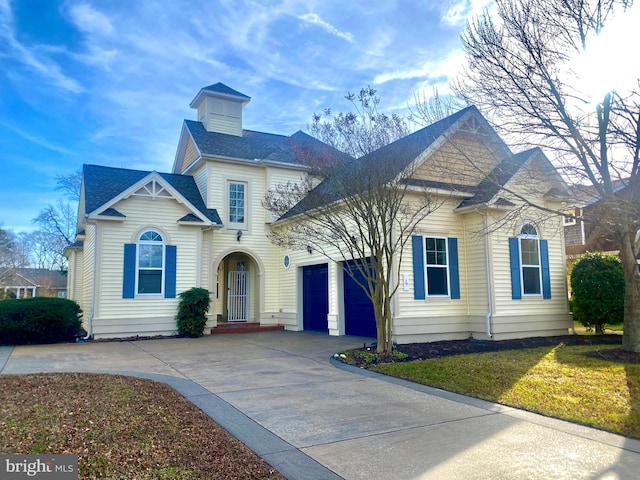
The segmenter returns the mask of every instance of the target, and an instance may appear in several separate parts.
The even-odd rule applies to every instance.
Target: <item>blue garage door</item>
[[[303,267],[303,329],[306,330],[328,332],[328,323],[327,319],[328,309],[328,264],[322,264]]]
[[[362,274],[354,265],[352,261],[346,263],[344,274],[344,295],[345,317],[345,333],[349,335],[369,337],[376,337],[376,326],[373,305],[364,290],[346,271],[347,267],[351,265],[351,271],[358,280],[364,284],[364,280]]]

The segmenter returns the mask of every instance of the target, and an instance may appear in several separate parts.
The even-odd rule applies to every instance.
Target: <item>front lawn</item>
[[[606,359],[607,350],[617,348],[607,345],[569,346],[561,343],[556,346],[459,355],[401,363],[379,364],[370,368],[378,372],[454,392],[594,427],[634,438],[640,438],[640,365],[615,363]]]
[[[158,479],[173,480],[218,479],[285,479],[277,471],[173,389],[164,384],[144,379],[113,375],[59,373],[24,375],[0,375],[0,454],[71,454],[79,456],[79,479]]]

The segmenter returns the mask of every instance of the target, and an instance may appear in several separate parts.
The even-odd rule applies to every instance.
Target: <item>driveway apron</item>
[[[73,371],[121,373],[153,378],[170,384],[290,479],[375,479],[633,479],[640,473],[640,441],[383,376],[329,361],[335,352],[364,345],[367,339],[356,337],[333,337],[313,333],[280,331],[230,335],[217,335],[194,339],[168,339],[10,347],[0,347],[0,374]]]

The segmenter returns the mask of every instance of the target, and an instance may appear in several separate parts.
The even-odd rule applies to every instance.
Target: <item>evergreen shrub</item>
[[[82,326],[82,312],[78,304],[73,301],[66,299],[39,297],[34,298],[5,300],[0,302],[0,344],[16,345],[21,344],[43,344],[75,341],[78,337],[85,336],[86,332]]]
[[[207,320],[206,314],[209,308],[210,302],[210,295],[208,290],[194,287],[179,294],[180,301],[176,318],[178,331],[179,335],[190,337],[202,337]]]
[[[597,334],[602,334],[606,325],[615,325],[623,323],[624,317],[624,296],[625,284],[623,268],[618,256],[596,252],[583,254],[574,265],[571,275],[571,287],[573,292],[572,307],[574,318],[588,328],[594,328]]]

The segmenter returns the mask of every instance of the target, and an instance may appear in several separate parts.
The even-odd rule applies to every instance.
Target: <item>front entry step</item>
[[[262,325],[257,322],[246,322],[224,323],[218,322],[217,327],[211,328],[211,334],[221,334],[244,333],[256,332],[271,331],[284,330],[284,326],[280,325]]]

